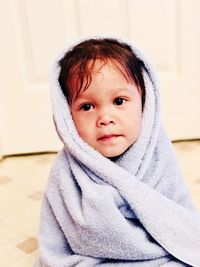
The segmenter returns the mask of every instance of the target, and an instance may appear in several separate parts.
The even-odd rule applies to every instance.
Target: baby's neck
[[[121,155],[115,157],[111,157],[107,158],[110,159],[112,162],[116,162],[119,158]]]

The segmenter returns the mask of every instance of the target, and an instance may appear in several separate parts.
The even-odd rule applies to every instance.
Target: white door
[[[162,105],[163,120],[171,139],[200,138],[200,126],[198,117],[200,113],[200,107],[199,103],[200,95],[199,85],[200,81],[199,69],[200,63],[200,18],[199,14],[200,4],[199,0],[170,0],[166,1],[154,0],[112,0],[60,0],[56,1],[50,0],[12,0],[8,1],[0,1],[1,58],[0,63],[0,154],[2,155],[43,151],[50,151],[60,149],[61,144],[55,132],[51,112],[50,92],[48,84],[48,67],[57,53],[66,43],[82,35],[115,34],[131,40],[143,50],[157,70],[161,85]]]

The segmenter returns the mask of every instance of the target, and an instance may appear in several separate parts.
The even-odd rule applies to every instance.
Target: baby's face
[[[95,63],[95,67],[92,76],[92,81],[89,87],[84,91],[82,91],[76,99],[72,101],[71,110],[74,122],[78,132],[82,139],[106,157],[114,157],[118,156],[127,150],[137,139],[141,131],[142,113],[142,108],[141,93],[134,83],[128,81],[114,63],[110,61],[102,67],[102,62],[98,59]]]

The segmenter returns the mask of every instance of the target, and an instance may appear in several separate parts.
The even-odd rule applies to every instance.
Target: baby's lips
[[[117,137],[122,136],[118,134],[106,134],[108,135],[103,135],[98,138],[97,140],[107,140]]]

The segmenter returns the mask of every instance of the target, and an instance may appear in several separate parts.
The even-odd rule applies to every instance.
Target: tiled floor
[[[38,254],[37,231],[39,220],[39,215],[42,196],[42,192],[46,183],[52,162],[55,157],[55,154],[42,154],[38,155],[26,156],[7,157],[0,162],[0,237],[0,252],[1,266],[6,267],[27,267],[32,266]],[[194,203],[200,212],[200,141],[188,141],[186,142],[179,142],[174,144],[179,162],[187,184],[191,193]]]

